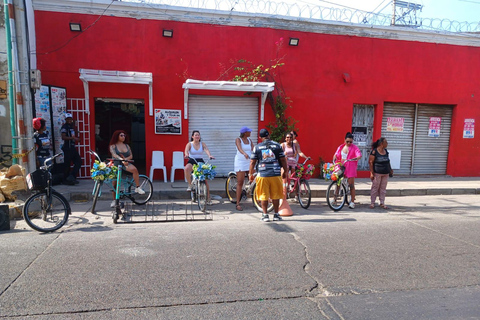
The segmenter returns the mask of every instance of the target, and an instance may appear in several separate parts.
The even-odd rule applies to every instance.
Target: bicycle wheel
[[[263,210],[261,205],[261,201],[257,199],[256,192],[256,184],[255,184],[252,189],[252,201],[254,205],[258,211],[263,213]],[[269,203],[267,207],[267,212],[272,212],[274,209],[273,203],[270,200]]]
[[[327,189],[326,196],[327,203],[330,208],[335,211],[338,211],[342,209],[345,204],[347,200],[347,194],[345,186],[341,183],[342,182],[338,183],[336,181],[332,181],[332,182]]]
[[[66,223],[71,212],[70,206],[68,202],[62,195],[57,192],[52,190],[51,193],[51,204],[49,204],[47,195],[45,191],[35,194],[28,198],[23,209],[23,216],[27,224],[33,229],[42,232],[52,232],[59,229]]]
[[[237,186],[237,178],[236,174],[230,174],[227,179],[226,181],[225,188],[226,193],[229,200],[231,202],[235,204],[237,200],[236,201],[237,190],[236,192]]]
[[[200,211],[205,212],[206,208],[207,196],[207,187],[205,181],[199,181],[197,185],[198,189],[197,191],[198,205]]]
[[[95,214],[95,210],[99,195],[100,195],[101,188],[103,184],[103,181],[97,181],[99,180],[95,181],[93,192],[93,201],[91,211],[92,214]]]
[[[126,181],[128,186],[126,189],[127,192],[125,194],[130,200],[136,204],[141,205],[145,204],[151,199],[153,192],[153,185],[147,176],[143,175],[139,175],[139,187],[145,191],[145,194],[134,193],[136,186],[133,177],[128,177],[123,181]]]
[[[306,209],[310,206],[311,202],[311,190],[309,184],[307,180],[301,179],[298,184],[297,191],[298,199],[300,204],[302,208]]]

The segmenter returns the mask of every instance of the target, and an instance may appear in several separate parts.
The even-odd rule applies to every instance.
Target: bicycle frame
[[[207,185],[207,181],[201,181],[195,177],[192,170],[191,177],[191,183],[192,187],[191,192],[191,199],[193,202],[197,201],[198,206],[201,211],[205,212],[207,199],[206,200],[207,195],[206,194],[202,196],[200,188],[201,188],[201,183],[203,182]],[[188,158],[193,160],[198,166],[199,164],[195,158],[189,157]],[[209,164],[208,160],[203,164]],[[206,198],[202,201],[201,198]],[[200,203],[204,201],[206,203]],[[205,190],[207,192],[208,192],[206,188]]]
[[[134,197],[132,192],[130,192],[130,188],[127,189],[127,187],[133,186],[133,177],[125,177],[124,167],[123,162],[120,162],[117,166],[118,169],[116,179],[112,180],[102,180],[104,181],[96,180],[94,188],[92,194],[94,198],[93,203],[91,210],[92,213],[95,214],[95,208],[97,199],[101,196],[101,189],[105,181],[115,196],[115,212],[113,218],[115,222],[122,213],[121,209],[123,204],[119,202],[119,200],[127,197],[132,201],[137,204],[143,204],[149,201],[153,190],[152,185],[148,178],[144,175],[139,175],[140,179],[142,179],[143,183],[147,183],[148,192],[149,196],[145,200],[140,200],[136,197]],[[97,153],[91,151],[87,151],[94,156],[100,163],[101,160]],[[107,159],[107,161],[115,161],[118,159]],[[133,163],[133,160],[128,160],[129,163]]]
[[[326,193],[326,197],[327,203],[332,210],[337,211],[341,210],[345,203],[349,201],[348,198],[351,197],[351,192],[350,188],[348,184],[348,176],[343,173],[343,175],[335,181],[332,181],[327,189]],[[341,165],[345,172],[345,163],[352,161],[357,161],[353,159],[351,159],[341,162],[336,162],[335,165]],[[330,201],[330,192],[333,191],[333,201]],[[340,196],[341,191],[344,190],[344,195]],[[335,184],[335,189],[331,191],[331,189]],[[340,201],[340,205],[337,206],[338,201]]]
[[[57,192],[52,187],[52,174],[50,173],[50,169],[53,165],[54,159],[61,155],[60,153],[46,159],[43,166],[39,167],[39,171],[47,173],[45,179],[46,184],[41,184],[37,175],[27,175],[27,181],[29,189],[35,189],[31,196],[26,199],[23,210],[23,216],[27,224],[34,229],[41,232],[52,232],[59,229],[67,222],[69,217],[71,214],[71,208],[67,199]],[[60,205],[60,211],[54,212],[54,198],[58,201],[55,205]],[[41,207],[36,207],[35,203],[39,203]],[[43,179],[43,175],[39,178]]]
[[[296,177],[295,175],[295,171],[288,175],[287,176],[287,195],[295,191],[299,183],[299,181],[303,178]],[[308,158],[301,164],[304,166],[309,159]],[[294,181],[294,183],[292,187],[291,181]]]

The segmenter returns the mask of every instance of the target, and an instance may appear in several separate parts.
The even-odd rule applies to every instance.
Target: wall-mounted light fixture
[[[70,30],[74,32],[80,32],[82,31],[81,24],[79,23],[72,23],[68,24],[70,25]]]
[[[171,37],[169,38],[173,37],[173,30],[169,30],[163,29],[163,37]]]
[[[292,46],[298,46],[299,43],[299,39],[297,38],[290,38],[289,41],[289,45]]]

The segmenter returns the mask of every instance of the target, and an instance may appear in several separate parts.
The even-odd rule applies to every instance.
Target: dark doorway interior
[[[99,98],[95,100],[95,123],[96,151],[103,161],[111,156],[108,150],[110,140],[114,131],[119,130],[124,130],[128,134],[127,141],[133,153],[134,164],[138,169],[141,174],[145,174],[146,170],[145,126],[144,109],[144,104],[142,100],[121,100]]]

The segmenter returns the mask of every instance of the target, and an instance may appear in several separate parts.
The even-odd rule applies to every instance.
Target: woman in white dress
[[[237,174],[237,179],[236,208],[239,212],[244,210],[240,204],[241,194],[246,174],[249,170],[250,162],[250,156],[253,149],[253,143],[250,138],[251,131],[253,130],[245,126],[240,129],[240,136],[236,138],[235,142],[237,150],[234,163],[234,169]]]

